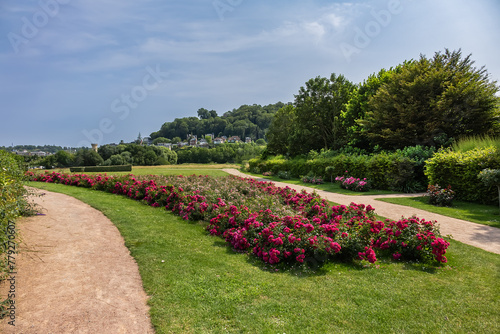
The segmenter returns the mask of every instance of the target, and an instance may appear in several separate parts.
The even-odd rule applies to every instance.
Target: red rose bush
[[[57,183],[90,188],[126,196],[152,206],[165,208],[186,220],[203,221],[207,223],[206,229],[211,235],[223,237],[235,250],[251,253],[270,264],[322,263],[337,258],[364,260],[375,263],[378,256],[386,256],[396,260],[406,259],[445,263],[447,260],[445,256],[449,243],[441,237],[436,223],[415,217],[393,221],[376,221],[373,207],[352,203],[348,206],[332,206],[315,193],[298,192],[288,187],[280,188],[269,182],[261,182],[254,179],[231,176],[223,177],[195,176],[135,176],[131,174],[123,176],[51,173],[40,174],[27,172],[30,181]]]

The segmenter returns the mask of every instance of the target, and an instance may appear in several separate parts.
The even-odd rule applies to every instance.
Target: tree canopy
[[[328,149],[333,150],[352,148],[370,151],[376,149],[395,150],[418,145],[437,148],[450,145],[454,140],[464,136],[477,135],[487,135],[494,136],[500,134],[500,98],[496,95],[499,90],[497,82],[491,81],[485,67],[475,68],[470,55],[463,57],[461,50],[453,51],[446,49],[444,52],[438,52],[430,59],[421,54],[420,59],[407,61],[389,70],[383,69],[367,78],[364,82],[358,85],[353,84],[341,75],[332,74],[330,78],[317,77],[307,81],[305,87],[300,88],[293,105],[280,109],[276,115],[267,134],[269,153],[292,155],[305,154],[312,150]]]
[[[484,67],[476,69],[470,56],[462,57],[461,51],[446,51],[442,53],[438,51],[431,60],[422,55],[419,60],[404,63],[398,72],[393,73],[388,80],[368,99],[368,111],[361,122],[371,143],[386,149],[395,149],[407,146],[421,145],[438,147],[446,143],[451,139],[474,134],[481,135],[498,133],[499,112],[496,82],[491,82]]]
[[[201,108],[197,111],[198,117],[191,117],[177,118],[172,122],[167,122],[162,125],[159,131],[153,132],[150,136],[153,140],[160,137],[170,139],[175,143],[177,139],[186,140],[189,135],[195,135],[199,138],[207,134],[213,134],[216,136],[238,136],[243,139],[248,136],[254,140],[265,138],[265,135],[276,112],[286,104],[279,102],[277,103],[264,106],[258,105],[243,105],[236,109],[226,112],[222,116],[218,116],[216,111]]]

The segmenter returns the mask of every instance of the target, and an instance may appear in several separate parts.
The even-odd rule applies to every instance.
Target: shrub
[[[70,168],[70,172],[118,172],[122,171],[123,172],[132,171],[132,165],[119,165],[117,166],[94,166],[76,167],[72,167]]]
[[[500,186],[500,169],[490,169],[486,168],[488,169],[484,169],[479,173],[478,177],[485,185],[490,186]]]
[[[433,205],[440,206],[451,206],[454,198],[455,192],[451,189],[451,185],[446,188],[442,188],[438,184],[434,185],[428,185],[427,195],[429,198],[429,203]]]
[[[369,189],[369,184],[366,178],[361,179],[352,177],[345,175],[349,172],[346,171],[344,176],[339,176],[335,178],[335,181],[340,183],[341,188],[354,191],[361,191],[359,192],[368,191]]]
[[[87,172],[125,172],[132,171],[132,165],[119,165],[117,166],[86,166],[84,171]]]
[[[292,177],[297,177],[311,173],[315,175],[325,175],[332,181],[335,176],[341,174],[346,170],[350,171],[352,176],[358,178],[368,177],[372,183],[372,187],[378,189],[387,189],[397,191],[414,192],[423,190],[428,181],[417,178],[418,173],[415,169],[418,164],[410,158],[397,153],[388,154],[384,153],[372,156],[362,155],[351,155],[341,154],[334,157],[327,158],[321,156],[314,160],[307,160],[303,158],[296,158],[287,160],[280,156],[265,160],[259,159],[253,159],[249,161],[250,170],[253,172],[257,171],[262,172],[270,171],[274,173],[281,171],[289,171]]]
[[[317,184],[323,184],[324,182],[323,178],[319,176],[320,177],[318,177],[314,175],[307,175],[302,178],[302,182],[306,183]]]
[[[499,206],[500,204],[500,169],[483,169],[478,176],[479,179],[488,187],[494,187],[496,186],[498,190],[499,202]]]
[[[23,187],[24,173],[23,158],[2,150],[0,150],[0,280],[2,280],[7,268],[6,254],[8,250],[16,251],[15,228],[15,219],[22,215],[30,215],[34,213],[35,205],[27,200],[28,191]]]
[[[500,152],[493,147],[487,148],[478,148],[464,152],[455,152],[449,149],[438,152],[430,159],[426,161],[425,172],[429,179],[429,184],[433,184],[450,185],[455,192],[455,199],[486,204],[492,204],[496,203],[498,194],[495,187],[486,185],[478,180],[478,175],[482,170],[487,168],[494,169],[500,168]]]
[[[290,173],[287,171],[279,171],[277,174],[277,176],[281,179],[289,180],[291,177],[290,178]]]
[[[456,152],[465,152],[473,150],[477,148],[486,148],[495,147],[498,151],[500,148],[500,137],[480,136],[472,136],[468,137],[464,137],[452,144],[452,149]]]

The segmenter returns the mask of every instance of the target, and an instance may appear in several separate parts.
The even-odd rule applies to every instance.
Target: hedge
[[[358,155],[340,154],[336,156],[328,158],[318,158],[313,160],[299,159],[286,159],[281,156],[266,160],[258,159],[253,159],[249,161],[249,170],[256,173],[271,172],[275,174],[281,171],[289,171],[292,177],[298,177],[312,173],[316,175],[332,181],[337,176],[343,175],[347,172],[348,175],[358,178],[367,178],[371,183],[371,187],[377,189],[384,189],[396,191],[410,192],[423,191],[427,185],[427,180],[420,169],[422,169],[421,165],[414,160],[397,153],[383,153],[374,155]]]
[[[500,168],[500,151],[493,147],[487,148],[478,148],[464,152],[455,152],[447,150],[436,153],[432,158],[426,161],[425,174],[428,176],[430,184],[437,184],[443,187],[450,185],[455,192],[455,199],[472,202],[487,204],[495,204],[498,200],[498,195],[496,187],[484,185],[478,178],[479,173],[486,168],[496,169]]]
[[[71,167],[70,170],[72,172],[113,172],[132,171],[132,165],[116,165],[114,166],[97,166],[75,167]]]

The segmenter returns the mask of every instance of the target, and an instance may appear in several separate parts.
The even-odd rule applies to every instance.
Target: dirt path
[[[347,205],[353,202],[360,204],[370,205],[375,208],[375,212],[379,215],[388,218],[396,220],[401,218],[402,216],[406,217],[414,215],[429,220],[435,220],[440,224],[441,235],[451,235],[456,240],[485,250],[493,253],[500,254],[500,229],[449,217],[414,208],[378,201],[375,199],[386,197],[414,197],[418,194],[388,195],[364,196],[351,196],[327,192],[308,187],[279,182],[271,181],[280,187],[287,187],[300,191],[304,189],[309,192],[315,191],[322,197],[336,203]],[[223,169],[225,172],[242,177],[253,177],[234,169]],[[266,179],[260,179],[264,181],[270,181]]]
[[[16,226],[21,235],[20,254],[16,255],[17,274],[15,276],[15,328],[3,320],[0,325],[0,333],[154,333],[150,322],[147,304],[147,297],[143,289],[137,265],[124,244],[124,240],[113,223],[100,212],[73,197],[45,191],[46,195],[35,200],[45,209],[46,216],[37,216],[18,220]],[[6,282],[1,286],[2,296],[6,295]]]

